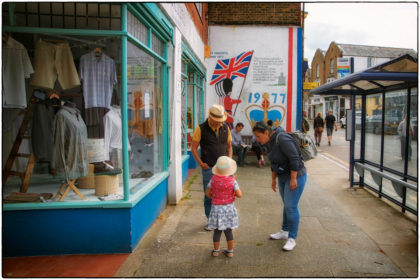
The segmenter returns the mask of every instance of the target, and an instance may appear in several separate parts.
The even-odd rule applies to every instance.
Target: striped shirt
[[[117,83],[116,70],[114,60],[103,53],[98,59],[93,51],[89,53],[84,55],[80,58],[80,78],[83,82],[83,91],[85,104],[85,108],[98,107],[102,107],[109,108],[111,104],[113,85]]]

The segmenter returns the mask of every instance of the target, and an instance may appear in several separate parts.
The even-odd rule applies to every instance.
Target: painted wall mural
[[[283,126],[286,130],[291,131],[296,129],[297,117],[301,112],[299,107],[298,96],[300,92],[298,85],[298,64],[299,44],[298,35],[300,28],[249,26],[211,26],[209,32],[209,44],[212,50],[210,58],[206,59],[207,75],[206,108],[216,103],[223,105],[228,115],[227,122],[231,128],[237,123],[242,121],[245,125],[242,135],[252,135],[252,128],[256,122],[272,120],[275,126]]]

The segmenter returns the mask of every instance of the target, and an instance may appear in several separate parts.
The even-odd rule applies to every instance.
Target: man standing
[[[403,161],[405,158],[406,152],[405,150],[407,138],[407,126],[406,128],[407,119],[405,116],[404,118],[400,123],[397,130],[400,139],[401,147],[401,157]],[[408,160],[411,160],[412,151],[411,144],[411,139],[414,134],[411,124],[409,127],[409,134],[408,141],[409,139],[408,146],[408,150],[407,157],[408,155]]]
[[[247,146],[242,139],[242,137],[241,132],[244,126],[244,124],[240,122],[236,124],[235,129],[231,132],[232,136],[232,143],[233,153],[238,155],[238,166],[243,167],[245,158],[248,151],[248,147]]]
[[[213,174],[212,171],[212,167],[216,164],[217,160],[220,156],[227,156],[232,157],[232,137],[229,129],[227,125],[223,123],[226,120],[227,116],[224,110],[223,106],[215,104],[208,110],[209,116],[207,120],[195,128],[192,141],[191,151],[194,158],[202,169],[203,185],[204,193],[209,182]],[[211,199],[204,194],[204,207],[206,217],[208,218],[211,210]],[[201,158],[198,152],[198,147],[201,146]],[[206,224],[205,229],[210,231]]]
[[[328,110],[328,114],[325,118],[325,119],[324,123],[326,124],[328,140],[328,145],[331,146],[331,143],[334,126],[336,132],[338,128],[337,129],[336,119],[334,115],[332,115],[332,111],[330,110]]]

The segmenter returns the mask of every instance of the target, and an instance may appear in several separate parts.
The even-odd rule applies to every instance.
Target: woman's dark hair
[[[260,121],[255,124],[253,128],[253,132],[257,131],[261,133],[263,133],[268,130],[270,130],[270,129],[264,122]]]
[[[273,124],[273,121],[271,119],[267,121],[267,125],[270,126],[274,125]]]

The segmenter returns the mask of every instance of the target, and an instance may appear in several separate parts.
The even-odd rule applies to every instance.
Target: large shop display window
[[[122,198],[122,146],[120,97],[121,41],[119,37],[72,36],[45,34],[3,33],[2,39],[3,45],[2,64],[3,76],[3,121],[2,125],[3,198],[4,202],[68,201],[81,200],[115,199]]]
[[[162,102],[162,82],[163,64],[129,42],[127,49],[127,60],[128,122],[128,136],[131,148],[129,152],[130,180],[130,187],[138,187],[149,178],[155,174],[162,171],[163,156],[162,149],[163,151]]]

